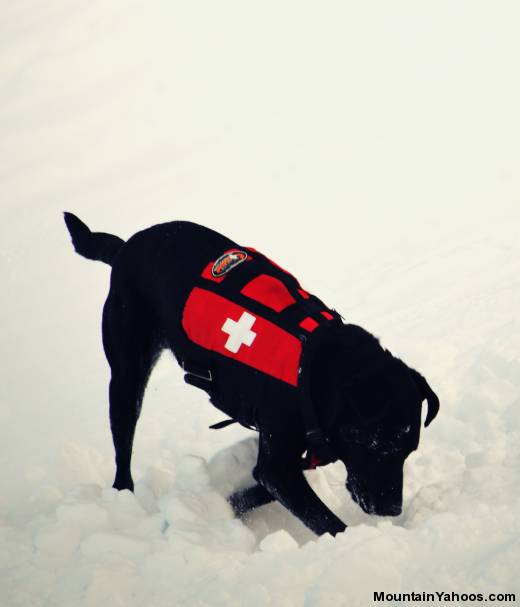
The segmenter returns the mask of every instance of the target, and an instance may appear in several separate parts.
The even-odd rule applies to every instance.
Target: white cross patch
[[[244,311],[238,321],[227,318],[221,329],[221,330],[229,335],[224,347],[232,353],[237,353],[243,344],[251,346],[257,335],[255,332],[251,331],[251,329],[256,320],[254,316]]]

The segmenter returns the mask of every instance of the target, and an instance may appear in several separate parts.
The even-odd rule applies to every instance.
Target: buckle
[[[212,373],[210,369],[205,369],[197,365],[183,361],[182,366],[183,370],[188,374],[197,377],[206,381],[212,382],[213,378]]]

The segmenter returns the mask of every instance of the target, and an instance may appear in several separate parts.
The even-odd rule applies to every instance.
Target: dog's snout
[[[402,510],[402,492],[397,490],[389,492],[385,492],[373,493],[363,488],[356,482],[352,480],[347,480],[346,487],[355,503],[359,505],[366,514],[374,514],[380,516],[397,516],[401,514]]]

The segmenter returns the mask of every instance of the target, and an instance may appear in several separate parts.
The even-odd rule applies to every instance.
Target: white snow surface
[[[520,112],[518,2],[477,0],[368,2],[157,0],[5,0],[0,21],[0,243],[2,290],[0,429],[0,603],[2,607],[145,606],[328,606],[373,604],[373,592],[520,592],[517,567],[520,560]],[[225,498],[233,489],[249,484],[256,451],[256,435],[238,426],[211,432],[206,426],[223,418],[198,391],[187,386],[169,354],[160,359],[148,388],[134,446],[135,494],[111,490],[114,468],[107,404],[108,369],[100,341],[100,315],[109,280],[109,267],[75,256],[60,214],[65,209],[75,212],[93,229],[127,236],[151,224],[176,219],[195,220],[269,254],[345,317],[380,336],[383,344],[424,374],[441,398],[441,412],[406,463],[404,513],[393,519],[364,515],[345,492],[345,469],[340,463],[308,473],[309,482],[329,507],[350,525],[344,534],[317,538],[277,503],[259,509],[242,522],[234,518]]]

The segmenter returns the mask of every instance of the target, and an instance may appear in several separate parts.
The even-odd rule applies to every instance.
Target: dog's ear
[[[423,399],[427,399],[428,410],[424,425],[426,428],[430,424],[437,415],[440,408],[440,402],[438,397],[429,385],[425,378],[420,373],[415,370],[410,368],[411,375],[415,382]]]

